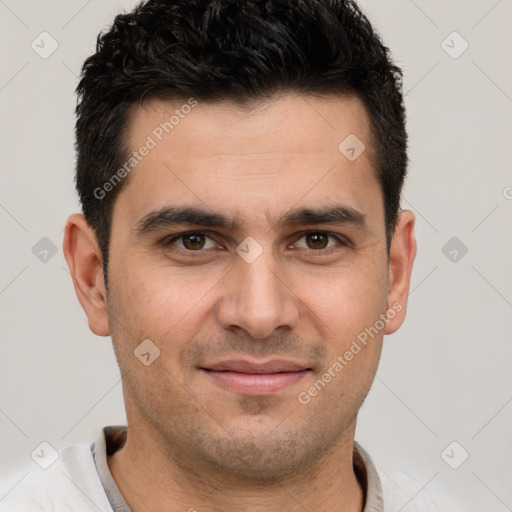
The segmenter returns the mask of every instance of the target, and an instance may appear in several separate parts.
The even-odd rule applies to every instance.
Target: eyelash
[[[163,247],[169,247],[176,241],[188,235],[200,235],[209,238],[214,241],[215,241],[209,233],[205,231],[188,231],[171,237],[168,237],[162,240]],[[349,245],[348,241],[343,237],[337,234],[324,231],[312,230],[301,234],[297,241],[303,238],[309,234],[321,234],[336,239],[341,246],[345,246]],[[175,247],[173,248],[179,252],[186,253],[187,256],[198,257],[202,256],[204,252],[208,250],[200,249],[196,251]],[[326,249],[309,249],[309,251],[320,255],[324,254],[328,254],[337,247],[330,247]]]

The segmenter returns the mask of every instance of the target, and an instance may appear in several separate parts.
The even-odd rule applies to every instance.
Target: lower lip
[[[218,384],[225,388],[247,395],[269,395],[279,391],[300,381],[305,375],[309,373],[309,370],[287,372],[267,374],[250,374],[228,371],[201,370],[205,373]]]

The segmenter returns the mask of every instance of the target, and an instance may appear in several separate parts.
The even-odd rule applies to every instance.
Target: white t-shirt
[[[46,469],[35,466],[30,468],[19,482],[0,500],[0,512],[132,512],[120,492],[108,468],[106,457],[122,447],[126,438],[126,426],[112,426],[103,428],[95,442],[72,445],[67,447],[60,452],[58,458]],[[397,512],[407,504],[407,512],[438,512],[439,510],[419,484],[401,472],[393,471],[376,470],[369,456],[358,443],[354,441],[354,469],[365,490],[365,504],[363,512]]]

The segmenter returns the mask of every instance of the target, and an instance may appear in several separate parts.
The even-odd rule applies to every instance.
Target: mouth
[[[298,382],[313,371],[306,365],[290,361],[276,359],[263,362],[253,362],[245,360],[229,360],[199,368],[203,373],[216,384],[224,388],[241,394],[257,396],[271,395]]]

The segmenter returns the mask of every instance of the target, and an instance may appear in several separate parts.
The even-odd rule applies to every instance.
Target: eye
[[[217,244],[208,233],[200,231],[192,231],[179,234],[163,240],[162,244],[166,247],[173,246],[178,252],[181,251],[189,254],[198,253],[198,255],[206,250],[218,248]],[[346,241],[340,236],[326,232],[320,231],[312,231],[304,234],[298,239],[296,243],[289,247],[294,249],[296,248],[310,250],[317,252],[328,251],[337,245],[346,245]]]
[[[336,240],[339,244],[344,245],[344,242],[338,236],[328,233],[320,231],[313,232],[309,232],[302,236],[299,240],[305,239],[305,245],[300,246],[296,242],[295,247],[298,247],[302,249],[312,249],[318,251],[329,249],[332,247],[336,246],[336,242],[329,245],[329,239]]]
[[[166,240],[165,243],[166,246],[175,245],[180,249],[191,252],[196,252],[205,249],[210,249],[216,247],[215,242],[204,232],[195,231],[191,232],[183,233]],[[207,243],[206,240],[210,240],[210,244]]]

